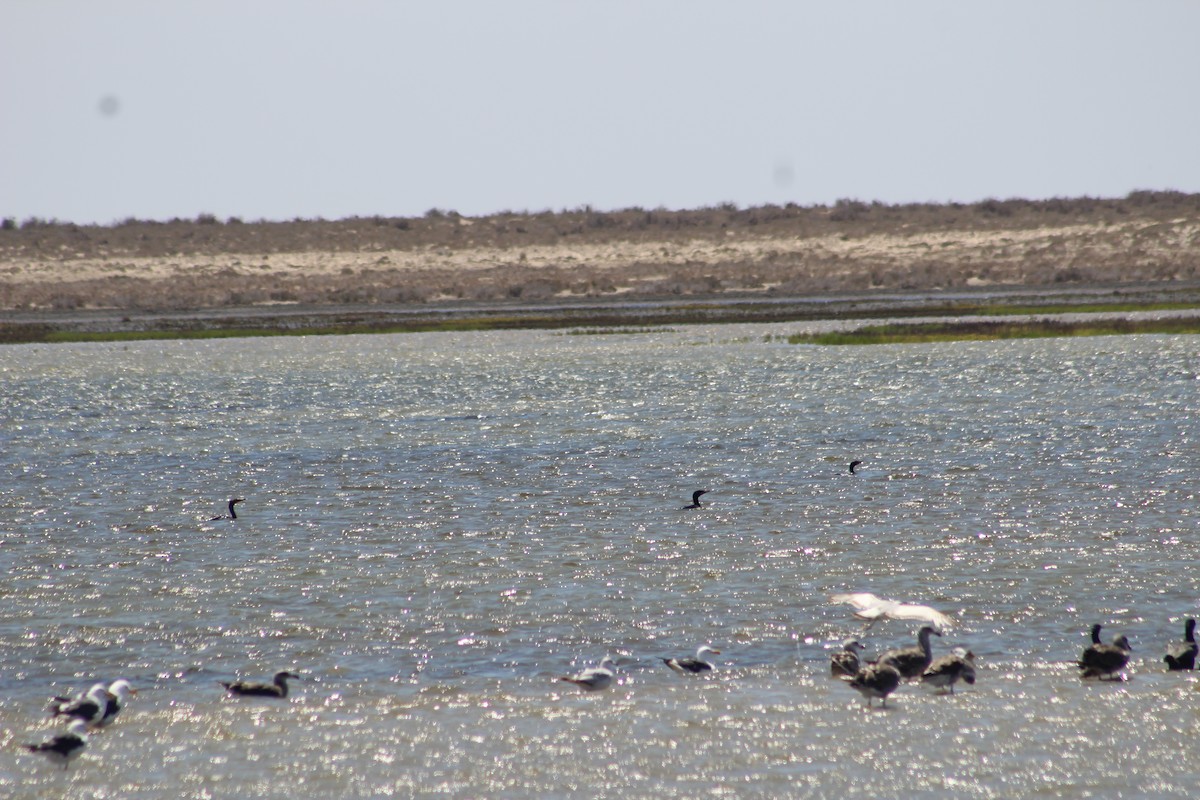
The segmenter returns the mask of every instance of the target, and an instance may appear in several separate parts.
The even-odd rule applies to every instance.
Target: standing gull
[[[585,669],[575,675],[561,677],[557,680],[572,683],[587,691],[606,689],[613,681],[616,665],[611,655],[606,655],[598,666]]]
[[[975,682],[976,677],[973,652],[957,646],[952,653],[933,660],[929,667],[923,671],[921,678],[922,682],[941,689],[947,689],[950,694],[954,693],[953,686],[959,679],[972,686]]]
[[[834,677],[853,676],[858,673],[860,666],[859,653],[866,648],[856,639],[848,639],[843,642],[842,649],[832,653],[830,659],[831,675]]]
[[[700,499],[700,497],[708,492],[708,490],[697,490],[693,492],[691,504],[683,507],[683,510],[700,508],[702,505]]]
[[[213,517],[208,521],[230,520],[234,520],[238,519],[235,508],[236,504],[245,502],[244,498],[234,498],[228,501],[228,513]]]
[[[289,689],[287,679],[300,679],[299,675],[286,671],[280,671],[275,674],[271,683],[238,681],[232,682],[220,682],[230,694],[245,696],[251,696],[281,698],[287,698]]]
[[[123,709],[128,702],[131,696],[137,694],[137,690],[126,680],[120,679],[110,685],[106,690],[108,695],[104,713],[99,720],[95,723],[96,727],[105,727],[115,720],[117,716]]]
[[[849,685],[865,697],[869,709],[872,698],[881,698],[881,706],[886,708],[886,697],[890,694],[900,685],[901,676],[895,667],[881,662],[861,669],[849,680]]]
[[[906,679],[919,678],[932,662],[932,655],[930,643],[930,635],[942,635],[931,626],[923,626],[918,633],[918,646],[903,648],[889,651],[879,658],[877,663],[891,665]]]
[[[881,599],[872,593],[842,593],[829,596],[832,602],[849,604],[855,608],[854,617],[867,621],[867,630],[880,619],[914,620],[923,622],[936,628],[939,632],[953,627],[954,622],[951,617],[928,606]]]
[[[1125,634],[1115,638],[1111,644],[1091,644],[1084,650],[1078,663],[1083,679],[1094,677],[1103,681],[1107,675],[1110,680],[1118,680],[1117,673],[1127,665],[1130,656],[1131,648]],[[1100,624],[1093,627],[1093,640],[1098,639]]]
[[[667,658],[662,658],[663,662],[673,670],[682,674],[698,674],[710,672],[715,669],[714,665],[703,658],[706,654],[720,655],[720,650],[715,649],[708,645],[702,645],[697,650],[695,657]]]
[[[68,767],[70,762],[77,757],[87,748],[87,723],[80,719],[75,719],[70,723],[66,732],[52,737],[40,743],[23,745],[29,752],[42,754],[55,764],[61,764],[65,771]]]
[[[1194,670],[1196,657],[1199,649],[1194,634],[1196,623],[1196,619],[1186,619],[1184,640],[1180,642],[1175,642],[1169,645],[1164,660],[1167,664],[1169,671]]]
[[[65,716],[84,722],[86,726],[99,725],[108,707],[110,696],[104,684],[99,683],[92,686],[86,694],[72,698],[61,696],[54,697],[47,709],[54,716]]]

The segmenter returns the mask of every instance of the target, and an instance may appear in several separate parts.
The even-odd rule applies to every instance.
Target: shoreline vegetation
[[[1200,194],[1136,192],[1119,199],[988,200],[978,203],[889,205],[844,199],[831,206],[720,206],[686,211],[627,209],[615,211],[505,212],[472,219],[434,208],[419,218],[382,217],[250,223],[203,214],[193,220],[125,221],[101,227],[35,219],[0,221],[0,343],[531,328],[563,329],[576,333],[641,331],[694,323],[826,321],[840,323],[808,342],[899,341],[1152,331],[1196,333],[1190,314],[1200,308]],[[1032,316],[999,324],[960,317]],[[845,327],[866,321],[855,337]]]

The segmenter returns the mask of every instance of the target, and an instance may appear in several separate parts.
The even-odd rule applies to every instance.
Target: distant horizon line
[[[722,212],[739,213],[776,209],[805,210],[835,210],[849,208],[860,210],[875,208],[897,209],[970,208],[983,206],[1030,205],[1093,202],[1107,203],[1127,201],[1143,203],[1154,198],[1188,198],[1200,196],[1200,192],[1167,189],[1134,189],[1121,196],[1077,195],[1057,195],[1045,197],[990,196],[970,201],[914,201],[892,202],[844,197],[830,203],[818,202],[805,204],[793,201],[782,203],[766,202],[754,205],[745,205],[730,201],[681,208],[632,206],[616,208],[598,208],[589,203],[571,207],[517,210],[505,209],[479,214],[464,214],[449,208],[432,207],[420,214],[353,214],[330,218],[324,216],[280,218],[261,217],[247,221],[240,215],[230,215],[222,219],[213,212],[199,212],[193,217],[176,216],[159,218],[130,215],[107,223],[87,222],[31,215],[19,221],[15,215],[7,214],[0,216],[0,229],[5,231],[41,227],[67,227],[112,228],[137,224],[266,224],[333,223],[369,220],[396,221],[447,218],[486,220],[495,218],[561,216],[586,214],[611,215],[638,213],[677,214]]]

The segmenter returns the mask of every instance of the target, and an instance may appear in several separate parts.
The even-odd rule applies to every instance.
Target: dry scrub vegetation
[[[743,209],[730,205],[687,211],[628,209],[603,213],[587,208],[559,212],[501,213],[474,219],[435,209],[418,218],[382,217],[249,223],[206,216],[166,222],[131,220],[108,226],[87,226],[33,219],[0,223],[0,308],[14,310],[106,308],[151,311],[295,303],[317,305],[366,304],[432,304],[450,301],[541,301],[580,298],[642,299],[734,295],[802,296],[836,291],[915,290],[988,285],[1058,285],[1196,281],[1200,276],[1200,195],[1171,192],[1136,192],[1120,199],[988,200],[980,203],[891,205],[844,200],[832,206],[767,206]]]

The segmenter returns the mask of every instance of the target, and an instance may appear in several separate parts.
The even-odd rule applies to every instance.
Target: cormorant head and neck
[[[863,463],[861,460],[852,460],[849,465],[849,470],[850,474],[855,474],[856,468]]]
[[[231,519],[237,519],[235,508],[236,504],[244,502],[244,498],[234,498],[229,501],[228,506],[229,513]]]
[[[704,494],[708,493],[708,490],[696,490],[692,496],[692,502],[690,505],[683,507],[686,509],[693,509],[701,507],[700,497]]]
[[[1185,641],[1191,642],[1195,642],[1194,633],[1196,625],[1196,619],[1189,618],[1185,624]]]

